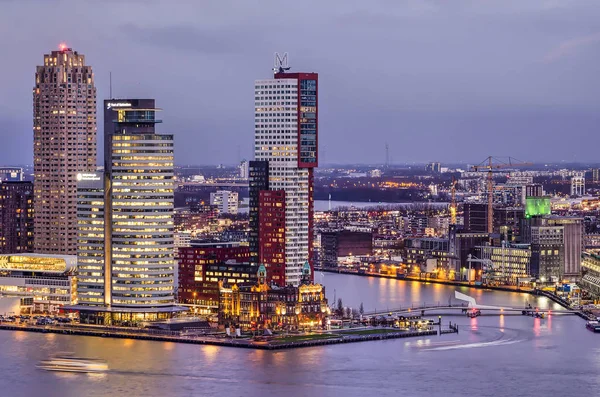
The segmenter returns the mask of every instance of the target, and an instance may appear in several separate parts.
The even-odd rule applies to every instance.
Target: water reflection
[[[181,397],[190,395],[263,397],[267,395],[300,396],[304,395],[333,396],[396,395],[399,388],[411,391],[411,396],[493,395],[499,397],[521,395],[595,395],[600,387],[598,337],[584,328],[584,321],[574,316],[553,315],[543,320],[506,313],[500,316],[485,315],[471,320],[461,313],[443,314],[444,323],[450,320],[459,325],[460,334],[327,346],[277,352],[132,340],[10,332],[0,333],[0,344],[3,348],[0,364],[0,395],[15,396],[61,395],[66,397],[77,396],[136,395]],[[329,274],[324,278],[329,300],[333,300],[334,289],[346,306],[358,307],[362,301],[367,311],[377,308],[406,306],[413,302],[445,302],[457,289],[476,298],[480,304],[513,307],[553,305],[545,299],[526,295],[393,280]],[[69,350],[85,356],[108,359],[111,370],[105,379],[80,374],[65,377],[36,370],[35,364],[47,354]]]
[[[218,354],[221,349],[221,347],[217,346],[205,345],[207,346],[203,346],[202,351],[204,353],[204,357],[207,361],[208,363],[212,363],[216,361],[218,357]]]

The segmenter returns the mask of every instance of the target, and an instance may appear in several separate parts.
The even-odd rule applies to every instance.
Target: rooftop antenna
[[[109,98],[112,99],[113,99],[112,92],[112,72],[109,72]]]
[[[284,73],[290,69],[288,58],[288,54],[287,52],[283,53],[283,56],[276,52],[274,55],[274,65],[273,70],[275,74],[280,73]]]

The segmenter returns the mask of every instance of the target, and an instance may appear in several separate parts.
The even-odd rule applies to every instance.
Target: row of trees
[[[341,317],[346,318],[352,318],[362,316],[364,313],[364,307],[362,301],[358,309],[355,308],[344,307],[343,302],[340,297],[337,301],[337,306],[335,310],[335,314]]]

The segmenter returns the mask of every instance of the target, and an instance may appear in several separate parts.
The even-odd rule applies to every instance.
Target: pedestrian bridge
[[[455,299],[460,300],[456,304],[452,304],[452,302],[444,303],[429,304],[425,303],[421,304],[412,304],[408,306],[392,309],[371,311],[362,314],[367,317],[382,315],[399,315],[413,313],[419,313],[424,316],[427,312],[465,312],[469,310],[478,310],[482,312],[487,312],[487,314],[520,313],[524,311],[533,311],[546,314],[577,314],[579,311],[566,309],[543,309],[535,307],[530,307],[514,308],[506,306],[491,306],[478,304],[475,298],[455,291]]]

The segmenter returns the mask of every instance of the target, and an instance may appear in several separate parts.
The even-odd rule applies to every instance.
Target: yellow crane
[[[450,207],[451,223],[452,225],[456,225],[456,216],[457,212],[456,197],[456,187],[457,181],[453,175],[451,185],[451,202]]]
[[[493,192],[494,188],[493,181],[493,171],[499,169],[520,167],[533,165],[533,163],[521,161],[508,156],[507,160],[503,160],[500,158],[490,156],[481,163],[471,167],[472,170],[477,172],[482,171],[487,171],[487,190],[488,194],[487,213],[487,233],[493,233]]]

